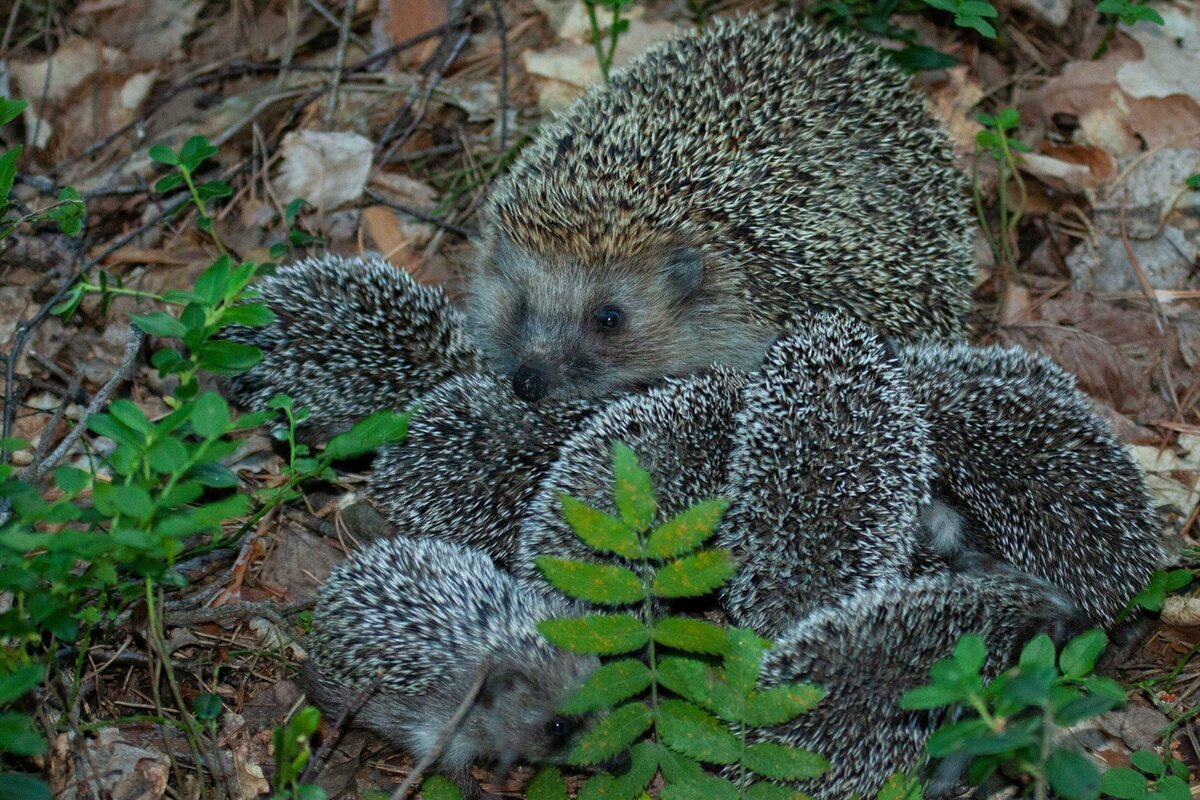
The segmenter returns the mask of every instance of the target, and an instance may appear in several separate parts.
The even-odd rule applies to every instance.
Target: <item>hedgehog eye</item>
[[[614,332],[620,328],[624,320],[624,314],[623,310],[615,306],[604,306],[594,312],[594,320],[598,330],[604,333],[610,333]]]
[[[557,741],[561,741],[570,737],[574,732],[576,728],[576,723],[572,720],[566,717],[560,715],[553,718],[546,724],[546,734],[553,739]]]

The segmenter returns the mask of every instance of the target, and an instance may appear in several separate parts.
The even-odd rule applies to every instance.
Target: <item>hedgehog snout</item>
[[[549,383],[545,367],[535,362],[523,363],[513,374],[512,379],[513,390],[518,397],[528,402],[536,402],[545,397],[549,389]]]

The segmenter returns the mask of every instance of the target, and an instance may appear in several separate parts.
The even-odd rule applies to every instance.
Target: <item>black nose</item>
[[[513,389],[519,398],[529,402],[535,402],[546,396],[548,385],[544,371],[531,365],[525,364],[518,368],[513,375],[512,380]]]
[[[602,762],[598,766],[604,771],[615,776],[620,776],[625,774],[631,767],[631,752],[627,749]]]

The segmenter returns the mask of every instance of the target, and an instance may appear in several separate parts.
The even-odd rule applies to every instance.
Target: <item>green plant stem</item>
[[[972,166],[972,193],[976,214],[980,227],[998,263],[1003,259],[999,246],[992,233],[987,221],[986,211],[984,207],[982,193],[979,188],[979,167],[980,155],[978,149],[974,155]]]
[[[152,300],[164,303],[169,303],[162,296],[149,292],[118,287],[103,287],[89,282],[85,280],[81,280],[79,285],[84,292],[91,293],[105,293],[115,295],[122,295],[142,299]]]
[[[583,0],[588,14],[591,38],[596,54],[599,68],[604,82],[608,84],[608,68],[602,46],[602,32],[600,28],[596,11],[596,0]]]
[[[606,58],[604,73],[606,84],[608,81],[608,77],[615,54],[617,46],[619,34],[620,11],[621,7],[619,0],[612,0],[612,17],[609,34],[609,46]]]
[[[71,204],[76,204],[82,202],[72,199],[58,201],[41,209],[33,211],[17,219],[6,228],[0,231],[0,240],[5,239],[23,224],[38,221],[45,218],[48,213],[53,210],[60,207]]]
[[[1102,57],[1107,51],[1115,35],[1117,22],[1116,16],[1110,16],[1106,25],[1104,34],[1099,44],[1091,56],[1091,60],[1096,60]]]
[[[193,203],[202,219],[208,219],[210,223],[208,234],[213,241],[222,256],[228,254],[215,229],[215,222],[208,213],[205,202],[200,196],[191,176],[190,170],[180,165],[179,170],[191,195]]]
[[[1035,800],[1046,800],[1048,792],[1048,783],[1045,771],[1052,747],[1054,726],[1052,720],[1052,710],[1048,702],[1043,702],[1042,707],[1043,723],[1041,729],[1040,755],[1038,768],[1033,771],[1035,783]]]
[[[151,671],[150,687],[156,708],[161,714],[163,708],[158,683],[158,672],[164,672],[176,701],[181,720],[183,732],[189,746],[198,776],[197,784],[202,798],[208,796],[202,777],[203,762],[191,719],[182,700],[160,628],[160,620],[155,610],[154,584],[151,578],[146,578],[144,582],[147,613],[147,627],[150,652],[157,656],[157,661]],[[163,733],[164,745],[174,770],[182,779],[182,774],[173,753],[174,749]]]

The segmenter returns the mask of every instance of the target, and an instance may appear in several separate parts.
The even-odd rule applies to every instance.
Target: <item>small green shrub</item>
[[[976,786],[998,771],[1025,779],[1025,794],[1042,800],[1052,794],[1070,800],[1094,800],[1101,791],[1101,772],[1086,756],[1056,745],[1056,731],[1125,704],[1125,690],[1113,680],[1090,674],[1108,641],[1102,631],[1092,630],[1068,642],[1057,656],[1051,638],[1042,633],[1023,648],[1018,665],[985,684],[982,674],[986,653],[983,639],[975,634],[962,637],[951,656],[932,665],[929,685],[906,692],[900,703],[906,709],[926,709],[963,705],[966,715],[941,727],[929,740],[926,748],[932,758],[967,757],[967,779]]]

